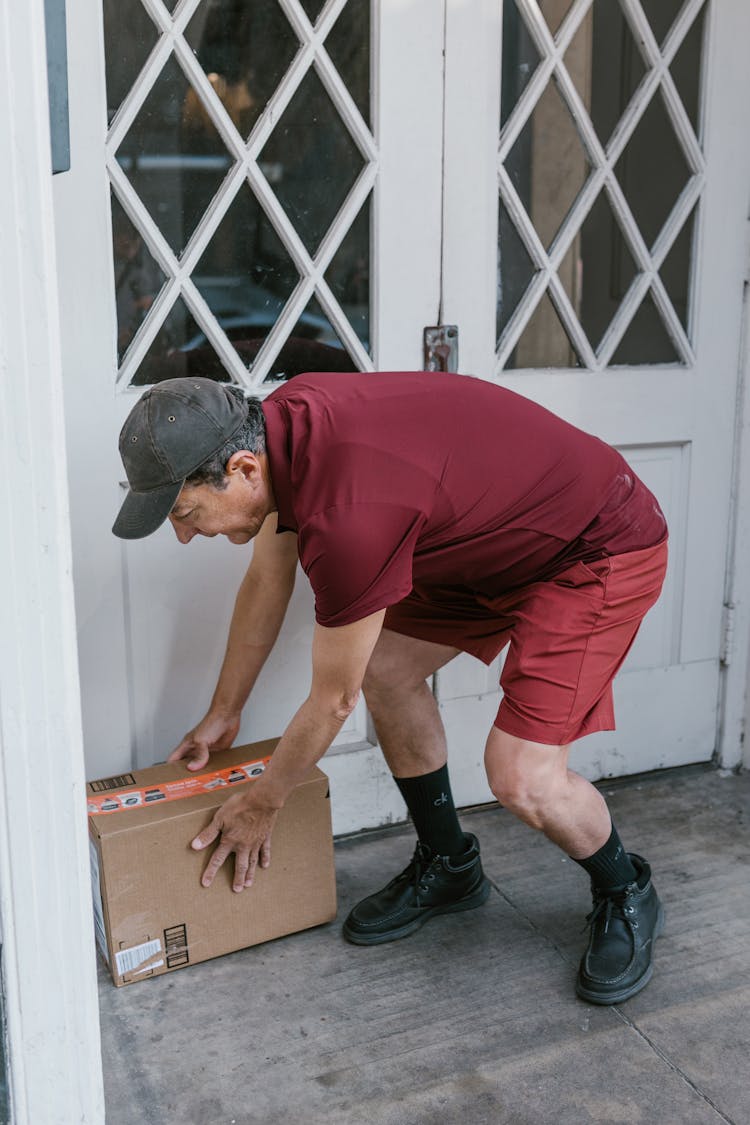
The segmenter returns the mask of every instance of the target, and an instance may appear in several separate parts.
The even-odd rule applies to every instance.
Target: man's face
[[[251,453],[241,452],[233,455],[226,468],[227,487],[220,490],[209,484],[184,485],[169,516],[170,521],[180,542],[186,544],[196,535],[211,537],[224,534],[233,544],[245,544],[258,533],[266,517],[275,508],[267,476],[267,464],[264,457],[258,457]]]

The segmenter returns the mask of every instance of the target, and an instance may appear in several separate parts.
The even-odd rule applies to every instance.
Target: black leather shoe
[[[453,859],[433,854],[429,848],[418,842],[412,860],[406,869],[393,879],[380,891],[364,899],[353,908],[343,926],[344,937],[355,944],[368,945],[383,943],[408,936],[435,915],[472,909],[483,904],[489,896],[490,886],[482,871],[478,841],[474,835],[466,834],[467,847],[463,856]]]
[[[663,930],[664,911],[651,880],[651,871],[647,862],[639,856],[630,853],[630,858],[638,873],[636,881],[621,888],[605,892],[592,886],[594,908],[587,918],[590,929],[589,943],[580,965],[576,988],[579,997],[592,1003],[606,1005],[624,1002],[647,985],[653,973],[652,958],[654,941]]]

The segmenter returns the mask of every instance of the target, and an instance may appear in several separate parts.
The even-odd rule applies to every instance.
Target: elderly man
[[[121,538],[145,537],[169,519],[180,542],[221,533],[236,545],[255,540],[252,560],[237,596],[223,665],[208,713],[170,756],[197,770],[206,765],[210,751],[230,746],[239,730],[241,711],[279,632],[300,560],[315,593],[311,692],[286,729],[263,778],[228,800],[192,845],[202,849],[219,840],[202,877],[205,886],[234,852],[234,891],[251,886],[257,865],[268,866],[273,823],[291,790],[328,748],[363,689],[387,761],[410,812],[419,840],[407,869],[352,909],[343,927],[348,940],[367,946],[407,936],[437,914],[478,908],[489,894],[476,837],[461,831],[447,773],[445,735],[427,678],[463,650],[489,663],[509,644],[501,681],[504,695],[484,750],[488,779],[497,800],[571,856],[590,876],[594,905],[577,983],[578,996],[597,1004],[620,1003],[644,987],[652,975],[652,947],[664,920],[647,861],[624,850],[600,791],[566,767],[570,745],[585,734],[615,727],[611,685],[647,610],[658,598],[666,565],[667,525],[656,501],[616,451],[520,396],[480,380],[460,376],[419,373],[303,374],[259,402],[233,387],[198,378],[168,380],[148,390],[133,409],[121,433],[120,448],[131,488],[113,529]]]

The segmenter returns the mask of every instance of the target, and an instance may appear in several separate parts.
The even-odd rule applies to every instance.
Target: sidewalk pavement
[[[657,942],[654,979],[642,993],[614,1009],[590,1006],[576,999],[572,985],[585,938],[582,928],[590,903],[586,879],[579,867],[504,810],[490,805],[463,815],[464,827],[478,835],[493,894],[480,910],[437,918],[409,939],[373,948],[354,947],[340,937],[340,923],[356,900],[380,887],[410,860],[413,832],[406,826],[362,835],[336,844],[340,915],[335,923],[116,991],[102,968],[100,993],[108,1125],[518,1125],[705,1125],[750,1123],[750,777],[695,767],[602,786],[626,847],[649,858],[667,913],[665,935]]]

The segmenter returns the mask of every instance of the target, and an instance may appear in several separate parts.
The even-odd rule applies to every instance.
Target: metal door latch
[[[458,368],[458,327],[454,325],[442,325],[434,327],[425,327],[423,337],[424,370],[438,372],[456,372]]]

